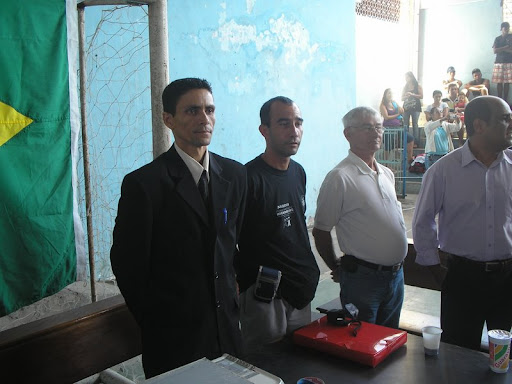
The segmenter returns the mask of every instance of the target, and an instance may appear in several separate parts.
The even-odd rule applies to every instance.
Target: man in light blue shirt
[[[414,244],[417,252],[416,263],[429,267],[436,278],[442,284],[441,305],[441,322],[443,341],[474,349],[480,349],[482,329],[485,320],[488,328],[510,330],[512,323],[512,179],[512,150],[508,149],[512,144],[512,123],[510,106],[495,96],[483,96],[474,99],[466,106],[465,117],[468,140],[463,147],[444,156],[429,169],[424,177],[413,220],[413,230]],[[440,264],[438,249],[448,254],[447,269]],[[438,226],[435,219],[438,214]]]

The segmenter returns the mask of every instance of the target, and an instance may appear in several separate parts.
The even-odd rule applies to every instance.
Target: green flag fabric
[[[0,25],[0,136],[0,317],[47,296],[55,293],[76,280],[77,270],[76,225],[78,225],[75,195],[75,168],[77,127],[76,64],[69,68],[68,58],[73,56],[70,46],[76,47],[76,0],[3,0],[1,5],[2,21]]]

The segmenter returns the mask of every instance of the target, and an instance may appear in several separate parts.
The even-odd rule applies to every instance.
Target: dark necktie
[[[205,204],[208,198],[208,182],[206,170],[203,170],[203,171],[199,180],[198,184],[198,188],[202,198]]]

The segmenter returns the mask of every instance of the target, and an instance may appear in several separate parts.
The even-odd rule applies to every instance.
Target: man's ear
[[[350,138],[350,131],[348,129],[344,129],[343,131],[344,135],[347,140]]]
[[[487,126],[487,123],[481,119],[477,118],[473,121],[473,125],[474,131],[475,133],[480,134],[484,131]]]
[[[163,112],[162,117],[163,115],[163,120],[165,125],[172,130],[173,128],[174,118],[172,114],[167,112]]]
[[[259,126],[259,130],[263,137],[266,138],[268,137],[269,133],[269,127],[266,125],[262,124]]]

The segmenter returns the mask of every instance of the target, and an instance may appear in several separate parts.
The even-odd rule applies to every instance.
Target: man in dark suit
[[[239,311],[233,259],[243,217],[246,195],[246,172],[242,165],[232,160],[221,157],[208,151],[215,123],[215,108],[210,84],[206,80],[188,78],[174,81],[166,87],[162,95],[164,123],[173,131],[175,143],[169,150],[150,163],[127,175],[123,181],[111,252],[111,263],[120,289],[130,310],[141,328],[144,372],[148,378],[203,357],[214,358],[226,353],[240,355]]]

